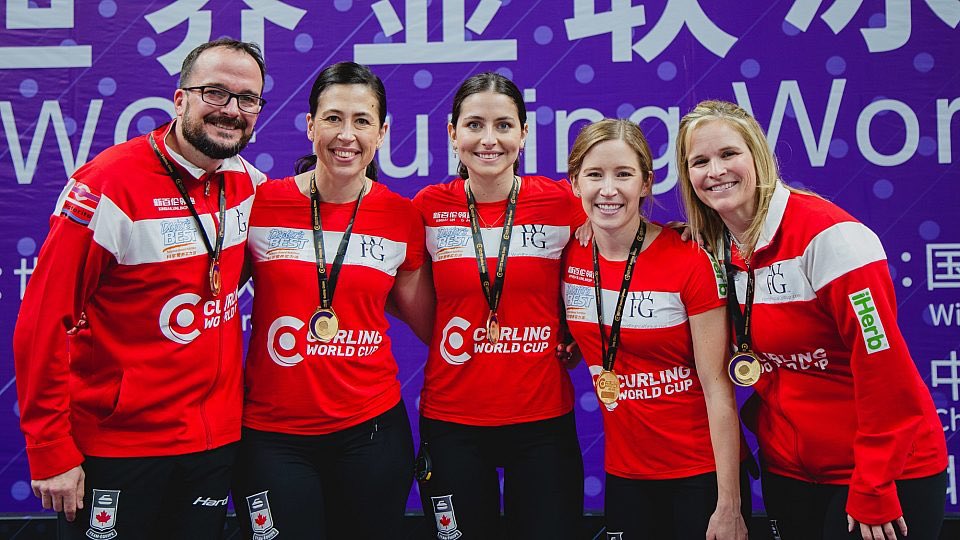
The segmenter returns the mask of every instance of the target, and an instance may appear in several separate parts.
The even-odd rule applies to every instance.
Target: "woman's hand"
[[[848,528],[848,532],[853,532],[855,526],[859,524],[860,532],[863,540],[896,540],[894,525],[898,528],[902,536],[907,536],[907,525],[903,516],[898,517],[896,520],[879,525],[870,525],[863,523],[858,523],[853,517],[847,514]]]
[[[719,504],[717,508],[711,516],[708,525],[706,540],[746,540],[748,536],[747,528],[739,509],[731,506],[722,508]]]

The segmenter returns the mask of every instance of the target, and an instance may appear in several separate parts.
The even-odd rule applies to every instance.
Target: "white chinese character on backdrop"
[[[860,30],[870,52],[883,52],[895,50],[906,44],[910,37],[912,28],[911,6],[909,0],[884,0],[885,27],[876,28],[861,28]],[[836,35],[847,26],[861,6],[863,0],[835,0],[832,5],[820,16]],[[806,31],[824,0],[795,0],[787,14],[785,20],[801,31]],[[924,0],[938,18],[955,30],[960,22],[960,0]]]
[[[512,39],[478,40],[469,41],[465,40],[465,28],[478,35],[483,34],[492,19],[498,12],[502,4],[501,0],[481,0],[472,14],[467,19],[463,0],[443,0],[443,35],[441,41],[427,42],[427,0],[406,0],[404,23],[400,22],[399,16],[389,0],[380,0],[371,6],[385,36],[390,37],[405,29],[405,42],[396,43],[358,44],[354,47],[354,61],[364,64],[407,64],[497,61],[515,61],[517,57],[517,41]]]
[[[960,401],[960,373],[958,373],[958,367],[960,367],[958,360],[956,351],[950,351],[950,359],[939,359],[931,361],[931,388],[937,388],[942,383],[952,387],[952,399],[956,402]],[[941,368],[947,368],[947,375],[941,376]]]
[[[950,244],[926,244],[927,285],[928,291],[940,288],[960,288],[960,243]]]
[[[632,61],[631,49],[649,62],[663,52],[677,37],[685,25],[697,41],[717,56],[724,57],[738,39],[725,32],[709,19],[697,0],[669,0],[662,15],[645,36],[631,46],[633,28],[645,25],[646,21],[644,6],[631,6],[631,0],[612,0],[610,12],[596,13],[595,0],[574,0],[574,17],[565,21],[568,39],[573,39],[610,33],[612,37],[612,59],[615,63]]]
[[[202,10],[209,0],[178,0],[144,17],[158,35],[164,33],[187,21],[187,32],[182,41],[176,48],[158,57],[157,61],[172,75],[178,73],[183,60],[191,50],[210,39],[212,34],[212,16],[210,10]],[[265,21],[269,21],[288,30],[294,29],[307,11],[291,6],[279,0],[243,0],[250,9],[241,10],[241,40],[254,42],[260,45],[265,55],[264,30]]]
[[[953,455],[949,455],[948,462],[948,484],[947,493],[950,504],[956,505],[958,501],[957,487],[956,482],[956,475],[955,458]]]
[[[90,67],[92,63],[92,47],[88,45],[35,45],[33,46],[0,46],[0,69],[72,68],[77,67]],[[50,0],[49,7],[31,7],[29,0],[6,0],[5,27],[9,30],[31,30],[69,28],[74,28],[74,0]]]

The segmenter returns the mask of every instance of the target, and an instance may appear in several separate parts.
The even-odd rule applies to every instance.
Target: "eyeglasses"
[[[259,113],[267,101],[257,96],[249,94],[237,94],[215,86],[197,86],[183,88],[183,90],[192,91],[199,91],[203,101],[209,104],[217,106],[227,106],[232,98],[236,98],[239,109],[245,112],[255,114]]]

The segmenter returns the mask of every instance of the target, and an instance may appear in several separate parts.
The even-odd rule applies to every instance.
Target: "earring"
[[[454,156],[458,156],[458,149],[455,145],[452,149]]]

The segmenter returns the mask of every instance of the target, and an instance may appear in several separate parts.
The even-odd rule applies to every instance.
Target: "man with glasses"
[[[236,292],[243,264],[249,212],[256,188],[266,177],[238,156],[251,137],[263,104],[264,61],[257,45],[224,38],[198,46],[183,61],[179,88],[174,92],[175,120],[148,134],[109,148],[74,173],[57,202],[48,235],[23,299],[14,335],[14,346],[20,414],[34,491],[45,508],[59,511],[60,538],[218,538],[222,531],[242,410],[241,335]]]

